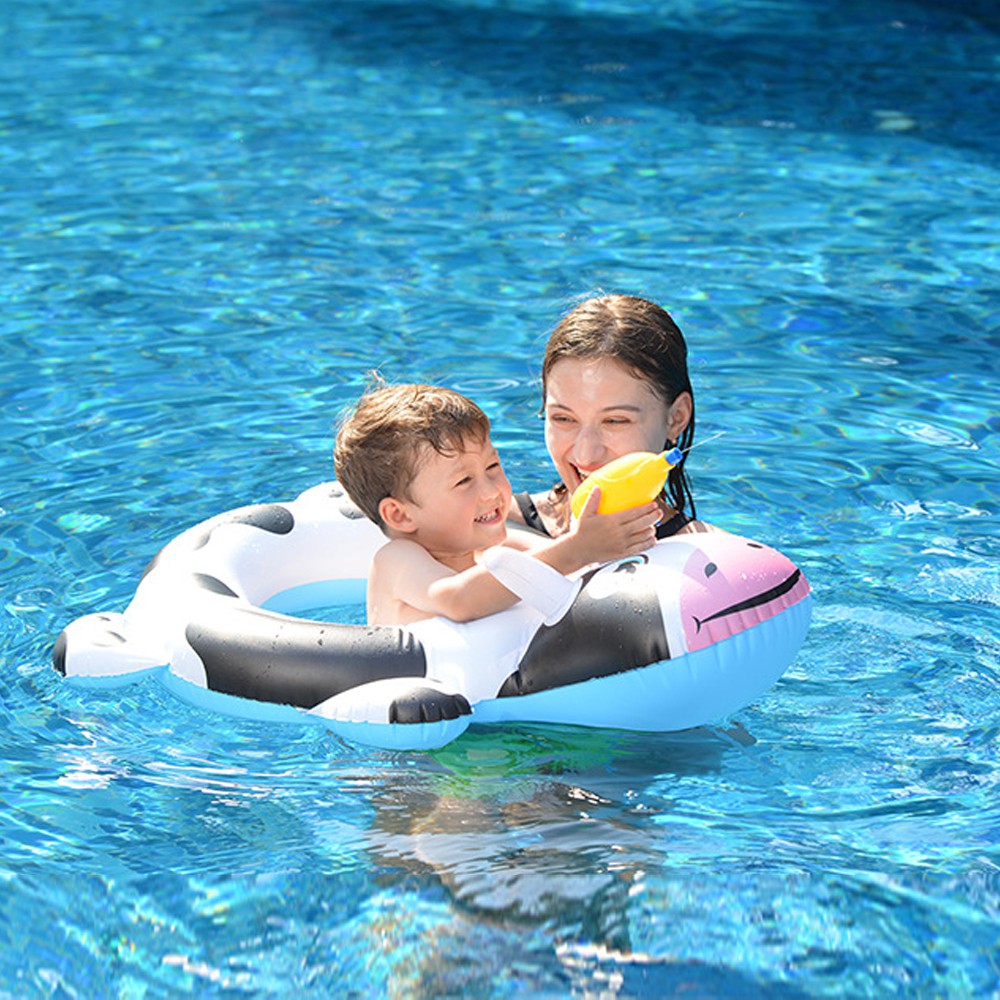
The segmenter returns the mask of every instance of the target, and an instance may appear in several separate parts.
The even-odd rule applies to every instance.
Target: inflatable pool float
[[[523,600],[505,612],[463,624],[436,617],[404,627],[340,624],[295,617],[297,612],[364,601],[365,579],[373,554],[386,540],[377,527],[361,515],[336,483],[322,483],[289,502],[241,507],[197,524],[168,543],[148,565],[125,612],[88,614],[65,627],[53,647],[53,666],[74,683],[111,686],[154,672],[175,695],[202,707],[255,719],[322,723],[347,740],[390,749],[431,749],[454,740],[471,723],[542,722],[651,731],[677,731],[719,720],[761,696],[789,666],[806,634],[811,612],[811,591],[803,574],[783,555],[759,543],[724,532],[687,533],[662,540],[643,555],[600,566],[570,580],[513,549],[491,549],[490,569]]]

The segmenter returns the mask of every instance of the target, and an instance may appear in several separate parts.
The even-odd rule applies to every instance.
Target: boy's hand
[[[655,528],[661,515],[658,505],[652,502],[633,509],[609,514],[599,514],[600,490],[595,488],[568,532],[531,550],[532,555],[565,574],[573,573],[591,564],[608,562],[644,551],[656,543]]]
[[[631,509],[610,514],[598,514],[601,489],[595,488],[587,500],[576,523],[571,528],[570,535],[574,536],[582,558],[589,562],[605,562],[641,552],[651,547],[656,542],[655,529],[662,515],[658,506],[654,501]]]

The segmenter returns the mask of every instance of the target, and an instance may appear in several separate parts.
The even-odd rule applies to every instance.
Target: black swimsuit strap
[[[535,504],[528,492],[521,492],[513,495],[513,499],[517,504],[526,525],[531,528],[545,535],[550,537]]]
[[[691,522],[692,518],[687,515],[683,512],[678,512],[666,521],[658,525],[656,529],[656,537],[659,539],[670,537]]]

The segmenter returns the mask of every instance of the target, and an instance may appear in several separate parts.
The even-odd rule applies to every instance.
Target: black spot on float
[[[621,573],[614,593],[593,597],[589,588],[597,572],[586,574],[581,590],[567,614],[553,626],[542,626],[531,640],[516,670],[505,680],[498,693],[498,697],[516,697],[630,670],[669,658],[670,654],[657,592],[641,569],[647,558],[639,557],[616,566],[615,573]]]
[[[344,489],[338,482],[334,482],[331,486],[328,493],[329,498],[338,501],[337,505],[340,513],[348,519],[364,519],[366,516],[349,497]]]
[[[342,515],[349,519],[355,520],[360,519],[364,519],[366,516],[361,509],[354,504],[346,495],[338,504],[339,510]]]
[[[354,626],[275,616],[237,602],[212,602],[215,607],[205,607],[185,629],[186,639],[204,665],[208,689],[255,700],[311,708],[330,697],[371,681],[392,677],[426,677],[426,658],[422,645],[410,634],[397,626]]]
[[[238,524],[251,526],[275,534],[282,535],[290,533],[294,526],[294,517],[287,507],[279,504],[260,504],[230,511],[211,519],[205,523],[205,530],[193,546],[197,549],[207,544],[213,532],[222,525]]]
[[[153,571],[167,552],[192,551],[205,547],[216,527],[227,524],[245,524],[279,535],[288,534],[294,528],[294,516],[287,508],[279,504],[263,504],[249,506],[226,512],[201,523],[198,533],[179,536],[161,549],[146,566],[140,578],[140,582]]]
[[[718,569],[717,565],[713,563],[708,563],[704,570],[706,577],[712,576]]]
[[[53,647],[52,658],[54,668],[61,674],[65,676],[65,666],[67,643],[66,633],[63,630],[58,636]]]
[[[191,575],[195,585],[200,589],[223,596],[232,597],[237,597],[238,595],[222,581],[217,578],[207,574],[196,573]]]
[[[143,571],[140,578],[140,583],[154,570],[160,561],[166,547],[163,548],[150,561],[146,566]]]

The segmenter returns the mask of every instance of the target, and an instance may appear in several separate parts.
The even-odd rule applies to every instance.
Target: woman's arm
[[[565,532],[569,527],[569,511],[568,494],[564,487],[557,486],[545,493],[529,494],[515,494],[515,502],[512,506],[508,516],[509,521],[520,525],[524,525],[548,537],[557,537]],[[518,497],[527,497],[523,503]]]

